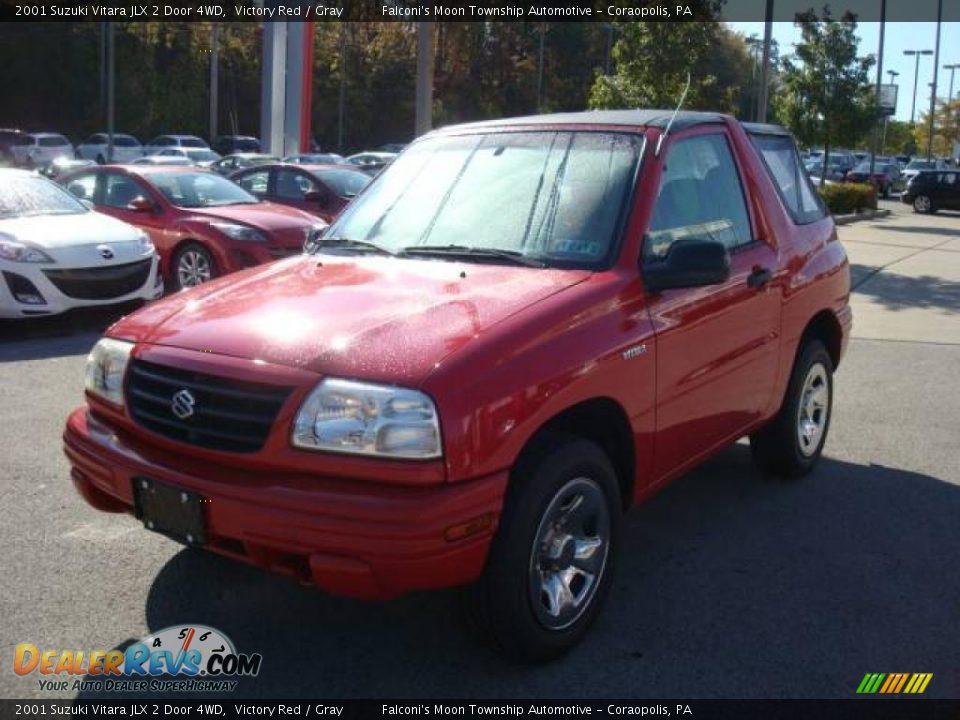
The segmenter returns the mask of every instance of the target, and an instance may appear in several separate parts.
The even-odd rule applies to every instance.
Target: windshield
[[[936,167],[935,163],[931,161],[912,161],[908,164],[906,169],[911,170],[926,170],[935,169]]]
[[[147,175],[149,180],[173,205],[184,208],[193,208],[258,203],[257,199],[232,182],[216,174],[203,172],[158,172]]]
[[[188,149],[184,151],[190,158],[196,162],[210,161],[214,161],[220,158],[220,155],[208,149]]]
[[[202,140],[198,138],[192,137],[180,137],[180,144],[182,147],[193,148],[208,148],[207,144]]]
[[[128,135],[114,135],[114,145],[117,147],[137,147],[141,144],[136,139]]]
[[[358,194],[372,179],[368,174],[356,171],[346,170],[317,170],[313,174],[328,186],[340,197],[352,197]]]
[[[59,186],[43,178],[34,176],[5,178],[0,185],[0,218],[23,217],[46,215],[63,215],[87,213],[87,208],[72,195]]]
[[[478,250],[501,250],[537,258],[547,263],[592,267],[608,258],[614,249],[625,200],[630,190],[643,143],[640,136],[614,133],[542,131],[439,137],[418,142],[400,156],[376,182],[350,205],[323,237],[369,242],[394,253],[418,246],[457,246]]]

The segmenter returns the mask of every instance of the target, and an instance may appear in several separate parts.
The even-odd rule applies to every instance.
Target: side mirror
[[[153,212],[156,210],[156,206],[152,201],[147,198],[142,196],[139,196],[128,202],[127,209],[136,212]]]
[[[651,292],[658,292],[665,289],[699,287],[724,282],[729,276],[730,266],[729,255],[725,246],[719,241],[691,238],[677,240],[671,245],[663,259],[651,262],[643,262],[642,275],[646,289]]]

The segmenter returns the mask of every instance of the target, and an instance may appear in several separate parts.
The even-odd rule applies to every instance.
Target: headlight
[[[236,224],[214,222],[212,226],[232,239],[241,241],[260,242],[266,242],[266,237],[259,231],[249,226]]]
[[[54,263],[55,261],[47,254],[38,248],[19,242],[13,240],[0,238],[0,259],[3,259],[15,262],[32,263]]]
[[[291,443],[297,447],[324,451],[376,456],[423,459],[436,458],[442,455],[438,416],[433,402],[427,395],[415,390],[331,378],[321,381],[302,404],[294,423]]]
[[[145,233],[141,233],[138,239],[138,244],[137,249],[140,254],[146,254],[154,252],[155,247],[150,237]]]
[[[94,347],[88,356],[86,370],[85,386],[87,390],[119,406],[123,406],[123,380],[130,353],[135,345],[131,343],[108,338],[102,338]]]

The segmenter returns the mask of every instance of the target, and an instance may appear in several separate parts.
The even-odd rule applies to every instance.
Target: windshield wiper
[[[528,256],[518,251],[492,248],[483,248],[458,245],[423,245],[405,247],[397,253],[402,256],[453,257],[470,260],[477,259],[495,259],[522,266],[540,268],[546,267],[546,263],[535,257]]]
[[[390,250],[374,243],[368,241],[351,239],[343,237],[319,238],[315,243],[311,252],[315,252],[325,248],[350,249],[388,255],[395,255]]]

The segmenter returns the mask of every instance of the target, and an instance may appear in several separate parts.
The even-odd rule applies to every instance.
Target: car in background
[[[363,152],[346,157],[344,163],[354,165],[368,174],[375,175],[391,163],[397,157],[397,153],[379,152]]]
[[[71,159],[75,157],[74,147],[66,137],[60,134],[43,132],[45,133],[28,133],[25,140],[19,141],[10,147],[14,156],[15,164],[25,167],[32,168],[42,167],[57,158],[64,157]]]
[[[914,159],[908,163],[903,172],[903,179],[907,183],[921,171],[936,171],[949,169],[943,161],[939,160]]]
[[[901,172],[897,164],[886,158],[882,163],[880,157],[875,160],[873,173],[871,174],[869,160],[861,163],[845,175],[845,181],[850,182],[872,184],[876,189],[878,194],[885,198],[889,198],[901,179]]]
[[[162,274],[176,290],[201,284],[221,275],[299,253],[310,240],[327,226],[307,213],[288,207],[261,201],[227,179],[213,172],[198,167],[128,166],[100,166],[60,178],[60,182],[77,198],[93,203],[97,210],[139,227],[151,236],[159,254]]]
[[[253,136],[235,135],[221,135],[214,140],[212,148],[221,155],[225,156],[240,153],[259,153],[261,150],[261,144],[259,139]]]
[[[209,167],[215,162],[221,159],[220,155],[214,151],[207,148],[175,147],[168,147],[154,154],[154,156],[159,158],[174,157],[184,158],[193,164],[204,167]]]
[[[61,176],[81,168],[88,167],[96,164],[93,160],[81,159],[71,159],[64,157],[53,160],[38,171],[47,178],[56,179]]]
[[[162,135],[155,138],[143,146],[143,154],[146,156],[156,154],[165,149],[174,147],[195,148],[209,149],[209,145],[202,139],[196,136],[190,135]]]
[[[376,150],[379,152],[383,152],[387,153],[398,154],[406,148],[407,144],[403,143],[388,143],[381,146]]]
[[[120,163],[129,163],[143,156],[145,151],[139,140],[132,135],[115,133],[113,137],[113,145],[112,156],[109,155],[109,138],[107,133],[96,133],[75,147],[77,158],[92,160],[102,165],[107,162]]]
[[[339,154],[331,153],[308,153],[287,156],[283,158],[283,162],[297,164],[320,165],[336,165],[345,163],[345,158]]]
[[[309,165],[273,164],[244,169],[231,175],[230,179],[258,198],[294,207],[312,214],[329,223],[372,179],[369,174],[349,165]]]
[[[222,157],[211,164],[210,168],[219,174],[227,176],[234,172],[248,167],[270,163],[276,163],[280,162],[280,158],[270,155],[260,153],[248,152],[236,153]]]
[[[913,175],[907,183],[905,191],[901,195],[902,202],[913,206],[915,212],[923,214],[932,214],[941,209],[960,210],[960,170],[922,170]]]
[[[150,155],[138,159],[129,164],[138,166],[141,165],[167,166],[192,166],[196,164],[190,158],[180,155],[166,156]]]
[[[25,144],[29,144],[31,141],[28,135],[19,129],[11,128],[0,128],[0,166],[11,166],[16,165],[16,158],[13,149],[14,145]]]
[[[158,274],[159,261],[149,237],[141,230],[92,210],[57,184],[30,171],[0,168],[0,318],[19,318],[57,314],[76,307],[122,303],[134,300],[151,300],[163,293]]]

